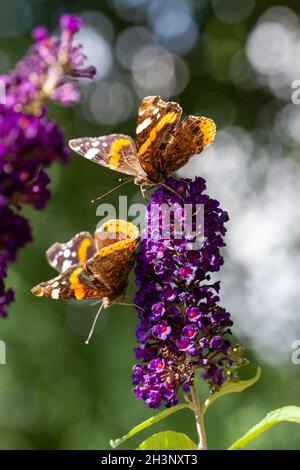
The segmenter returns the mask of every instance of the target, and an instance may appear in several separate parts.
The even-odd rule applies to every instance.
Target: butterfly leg
[[[150,201],[150,198],[147,193],[147,188],[146,188],[142,185],[140,185],[141,192],[144,199],[148,202]]]
[[[91,203],[93,203],[107,196],[113,192],[117,189],[121,187],[134,180],[134,178],[130,178],[124,181],[120,184],[110,190],[106,192],[100,196],[97,197],[92,200],[91,199]]]
[[[174,194],[183,201],[184,201],[184,198],[177,192],[172,188],[164,183],[162,182],[159,184],[166,189]]]
[[[133,303],[118,302],[118,305],[127,306],[131,306],[135,308],[137,308],[144,312],[145,310],[141,307]]]
[[[105,308],[104,303],[102,300],[100,307],[97,312],[94,320],[90,331],[88,336],[85,342],[87,344],[89,344],[91,338],[94,332],[95,327],[99,316],[101,312],[103,307]]]

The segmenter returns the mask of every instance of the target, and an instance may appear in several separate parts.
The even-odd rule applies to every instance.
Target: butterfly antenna
[[[97,304],[102,303],[101,299],[99,302],[99,300],[97,301],[92,302],[88,305],[92,306],[99,305]]]
[[[137,308],[143,311],[146,311],[143,308],[133,303],[130,303],[118,302],[118,305],[129,306],[133,306],[131,307]]]
[[[113,192],[117,189],[121,187],[134,180],[134,178],[129,178],[110,190],[98,197],[90,201],[93,203],[105,197]]]
[[[91,329],[87,338],[85,342],[85,344],[89,344],[91,338],[94,332],[97,321],[100,314],[102,310],[103,306],[103,302],[102,301],[100,308],[99,308],[92,325]]]
[[[164,183],[162,182],[159,184],[166,189],[170,191],[180,198],[183,202],[184,200],[184,198],[172,188]]]

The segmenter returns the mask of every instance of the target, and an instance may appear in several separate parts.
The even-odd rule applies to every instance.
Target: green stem
[[[191,398],[190,403],[195,415],[196,426],[199,439],[199,441],[198,446],[199,450],[207,450],[207,444],[206,435],[203,416],[199,399],[198,392],[195,386],[196,385],[194,385],[190,387],[190,396]]]

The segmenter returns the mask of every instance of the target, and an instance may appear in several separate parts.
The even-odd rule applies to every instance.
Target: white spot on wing
[[[96,141],[94,141],[90,144],[94,147],[98,147],[99,146],[99,142],[97,139]]]
[[[69,258],[71,253],[71,252],[67,247],[63,252],[63,254],[65,258]]]
[[[69,260],[65,260],[63,263],[62,268],[63,273],[66,270],[70,267],[72,266],[72,262]]]
[[[59,299],[60,290],[58,287],[57,289],[53,289],[51,293],[51,298],[54,299]]]
[[[141,132],[147,128],[151,123],[151,118],[147,117],[149,118],[147,118],[137,126],[136,132],[137,134]]]
[[[95,157],[98,153],[98,149],[94,148],[90,148],[85,154],[85,156],[87,159],[91,159]]]

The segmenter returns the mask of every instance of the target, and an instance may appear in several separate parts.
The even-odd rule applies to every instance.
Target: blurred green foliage
[[[17,261],[10,270],[8,284],[15,286],[17,299],[10,311],[9,319],[0,322],[0,337],[7,344],[7,364],[0,367],[0,449],[107,449],[111,438],[120,437],[132,427],[154,413],[131,393],[131,368],[134,363],[132,349],[135,345],[136,316],[131,308],[115,306],[104,312],[98,324],[97,331],[88,347],[84,342],[97,307],[81,303],[55,302],[34,298],[29,290],[33,285],[54,275],[46,260],[43,252],[55,241],[64,241],[80,230],[94,230],[97,220],[95,209],[90,200],[116,184],[119,176],[111,171],[96,166],[72,154],[69,166],[63,167],[56,164],[51,170],[53,196],[46,210],[40,213],[25,209],[33,227],[34,242],[21,251]],[[216,17],[209,1],[190,2],[194,7],[199,36],[194,48],[184,57],[190,72],[189,82],[180,95],[175,97],[189,114],[201,113],[211,116],[221,126],[235,122],[251,131],[257,114],[267,100],[265,89],[251,90],[238,88],[230,75],[229,66],[232,56],[244,46],[248,34],[262,11],[280,2],[263,0],[258,2],[250,16],[238,24],[227,24]],[[214,404],[206,416],[207,431],[210,448],[215,449],[225,448],[257,422],[270,410],[289,404],[299,405],[299,368],[293,366],[287,357],[285,365],[273,367],[260,363],[264,374],[255,386],[241,393],[225,397]],[[32,25],[44,24],[54,29],[60,11],[100,11],[111,20],[116,34],[128,27],[131,22],[121,18],[111,2],[85,1],[33,1],[20,4],[30,3],[33,11]],[[114,126],[101,126],[79,117],[75,109],[63,109],[52,105],[52,116],[66,129],[66,139],[83,135],[100,135],[116,131],[134,134],[134,116]],[[300,449],[300,432],[296,425],[282,424],[261,436],[248,448],[271,449]],[[195,440],[196,434],[192,413],[185,409],[123,445],[131,449],[152,433],[168,429],[185,433]],[[30,44],[29,30],[14,38],[0,37],[0,49],[8,54],[12,63],[20,58]],[[257,361],[247,338],[238,338],[248,349],[251,364],[241,372],[244,379],[254,376]],[[132,185],[127,187],[126,194],[135,200],[142,201],[137,189]],[[118,204],[117,191],[109,197],[109,203]],[[134,287],[132,282],[127,294],[128,302],[132,298]],[[295,9],[295,2],[285,0],[284,5]],[[7,2],[0,2],[0,18],[3,8],[8,8]]]

